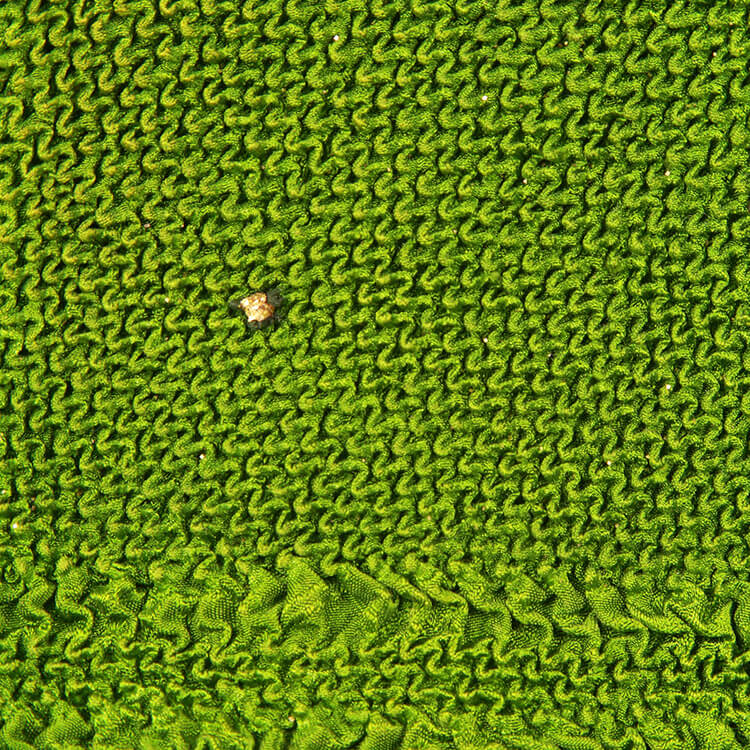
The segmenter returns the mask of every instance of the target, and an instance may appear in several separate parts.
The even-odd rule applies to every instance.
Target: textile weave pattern
[[[729,750],[750,746],[750,484],[749,21],[745,3],[650,0],[4,0],[0,5],[0,749],[129,750]],[[252,332],[228,301],[278,287],[285,299],[277,325]]]

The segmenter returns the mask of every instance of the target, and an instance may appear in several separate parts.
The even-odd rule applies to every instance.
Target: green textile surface
[[[750,417],[749,18],[744,3],[394,0],[5,0],[0,15],[0,748],[341,750],[727,750],[750,745]],[[252,332],[228,301],[278,286],[286,300],[276,327]]]

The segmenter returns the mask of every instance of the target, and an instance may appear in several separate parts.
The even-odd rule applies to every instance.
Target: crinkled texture
[[[750,349],[749,161],[750,45],[742,3],[569,0],[298,2],[291,0],[6,0],[0,4],[0,623],[0,749],[185,750],[729,750],[750,745],[750,562]],[[253,332],[228,304],[251,291],[278,288],[285,298],[279,325]]]

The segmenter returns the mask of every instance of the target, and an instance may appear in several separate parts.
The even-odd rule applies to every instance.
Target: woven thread
[[[228,0],[7,0],[0,4],[0,705],[0,748],[342,750],[729,750],[750,744],[747,649],[750,642],[749,261],[750,46],[747,9],[739,3],[530,0],[483,2]],[[282,321],[273,330],[249,331],[227,302],[277,285],[285,297]]]

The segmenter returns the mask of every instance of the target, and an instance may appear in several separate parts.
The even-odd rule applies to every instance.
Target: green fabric
[[[729,750],[750,745],[750,448],[750,217],[750,41],[745,3],[482,0],[4,0],[0,16],[0,748],[339,750]],[[276,327],[252,332],[228,301],[278,286],[286,300]]]

